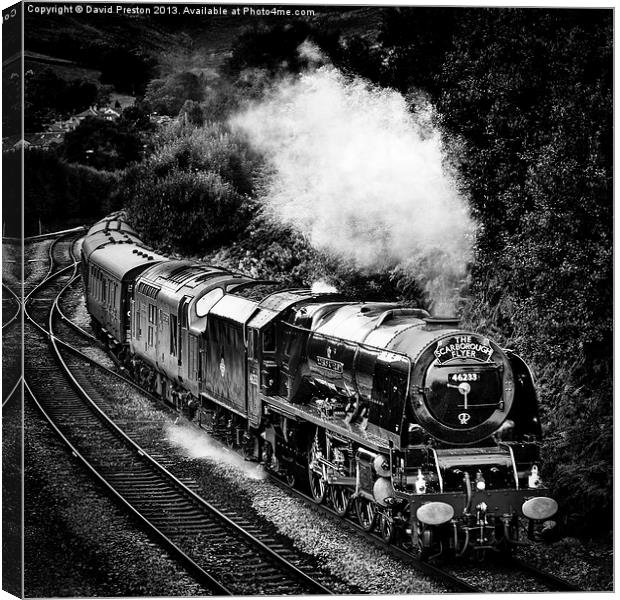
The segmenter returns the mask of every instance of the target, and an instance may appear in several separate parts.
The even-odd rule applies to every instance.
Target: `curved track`
[[[151,458],[106,417],[97,404],[103,401],[93,382],[97,375],[88,366],[88,360],[55,337],[55,310],[50,308],[56,301],[59,294],[76,275],[75,263],[55,270],[29,294],[25,312],[28,319],[25,334],[30,350],[26,359],[26,384],[29,395],[65,442],[96,478],[165,546],[179,558],[201,583],[218,594],[280,594],[284,591],[294,594],[330,594],[329,590],[227,518],[214,507],[208,504]]]
[[[11,288],[4,283],[2,283],[2,302],[3,306],[2,315],[2,329],[3,331],[12,324],[17,321],[21,313],[21,299]]]
[[[21,258],[21,241],[3,238],[3,271],[2,294],[2,389],[3,405],[7,402],[21,378],[22,338],[21,318],[22,304],[21,300],[23,289],[21,282],[22,275]]]
[[[3,299],[2,349],[2,373],[3,405],[6,403],[21,380],[22,336],[21,318],[22,306],[19,296],[8,286],[3,283],[2,287]]]

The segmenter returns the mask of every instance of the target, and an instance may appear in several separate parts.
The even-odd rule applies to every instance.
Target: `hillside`
[[[151,15],[135,19],[114,15],[61,15],[39,16],[27,13],[25,25],[25,42],[29,67],[49,67],[64,78],[100,75],[100,53],[107,49],[128,48],[155,59],[158,71],[163,75],[174,64],[193,58],[194,64],[199,63],[201,69],[217,69],[230,54],[239,35],[247,28],[274,25],[273,18],[247,15],[206,17],[197,15],[160,17]],[[383,11],[372,8],[322,7],[313,7],[316,15],[303,18],[310,23],[341,32],[344,36],[359,35],[374,41],[379,31]]]

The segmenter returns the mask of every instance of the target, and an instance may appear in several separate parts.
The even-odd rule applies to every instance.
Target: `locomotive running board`
[[[324,428],[332,432],[345,436],[360,444],[381,452],[389,451],[390,440],[396,448],[400,447],[400,439],[398,435],[386,432],[386,437],[382,438],[364,429],[359,425],[346,423],[342,418],[335,418],[328,420],[321,416],[318,408],[312,406],[291,404],[282,396],[267,396],[261,395],[263,404],[279,413],[287,413]]]

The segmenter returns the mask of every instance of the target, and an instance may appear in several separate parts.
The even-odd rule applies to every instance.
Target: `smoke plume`
[[[281,222],[298,227],[316,248],[327,249],[370,269],[396,268],[413,276],[426,287],[434,302],[435,312],[454,312],[450,305],[452,292],[465,275],[471,257],[476,228],[454,174],[446,164],[441,132],[433,125],[432,107],[428,106],[411,113],[403,96],[396,91],[374,87],[364,80],[347,78],[332,67],[324,66],[295,78],[279,83],[265,99],[252,105],[234,118],[232,124],[246,133],[254,144],[270,158],[274,171],[264,198],[268,208]]]

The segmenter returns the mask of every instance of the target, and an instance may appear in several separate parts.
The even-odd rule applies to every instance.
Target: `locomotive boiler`
[[[328,502],[340,516],[353,512],[360,525],[423,555],[507,550],[550,529],[557,506],[540,480],[540,428],[534,384],[528,366],[514,353],[503,349],[486,336],[460,329],[457,319],[432,317],[425,311],[390,303],[356,302],[336,294],[293,289],[194,261],[171,260],[144,247],[134,231],[123,231],[123,215],[114,214],[93,227],[84,241],[83,270],[87,304],[97,329],[142,383],[178,408],[192,407],[190,415],[197,425],[222,434],[227,441],[295,485],[306,485],[317,503]]]

